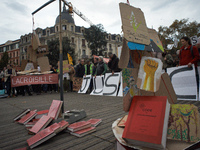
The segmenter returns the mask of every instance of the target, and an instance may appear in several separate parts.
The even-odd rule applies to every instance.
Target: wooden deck
[[[127,114],[122,109],[122,98],[118,97],[100,96],[91,96],[88,94],[80,94],[74,93],[64,93],[64,107],[65,111],[75,109],[84,109],[87,114],[87,118],[82,120],[87,120],[91,118],[102,118],[102,123],[98,125],[95,132],[80,138],[76,137],[64,132],[60,133],[51,139],[33,149],[44,150],[65,150],[63,149],[72,150],[80,150],[84,149],[91,150],[98,150],[102,149],[107,150],[115,150],[115,138],[112,131],[111,126],[114,121],[119,118]],[[28,96],[20,96],[16,98],[8,98],[0,99],[0,149],[5,150],[11,150],[26,147],[29,149],[26,140],[33,135],[28,135],[28,133],[24,126],[13,122],[13,118],[23,110],[27,108],[41,110],[49,109],[51,103],[53,99],[59,99],[59,93],[54,93],[52,94],[47,94]],[[200,108],[200,102],[188,101],[179,101],[179,103],[192,103]]]

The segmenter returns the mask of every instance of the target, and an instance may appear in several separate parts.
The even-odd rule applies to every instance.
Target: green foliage
[[[8,53],[6,52],[4,52],[1,60],[0,61],[0,69],[3,69],[3,67],[6,67],[8,63],[9,59]]]
[[[169,27],[165,26],[160,26],[158,29],[158,34],[162,43],[164,48],[166,49],[168,44],[170,44],[174,43],[174,40],[176,39],[180,40],[184,36],[189,36],[187,37],[196,36],[194,35],[200,36],[200,33],[198,33],[198,28],[200,27],[200,23],[195,22],[197,21],[189,22],[188,23],[188,19],[183,19],[179,20],[175,20]],[[178,46],[178,50],[181,46],[180,41],[179,40]]]
[[[59,40],[57,39],[55,40],[49,41],[48,44],[49,54],[47,55],[49,59],[50,64],[54,66],[57,66],[57,64],[59,60],[59,51],[60,53],[59,46]],[[67,37],[63,37],[62,41],[63,51],[63,60],[68,60],[68,58],[67,54],[68,52],[71,56],[74,62],[75,58],[75,55],[74,50],[70,45],[70,41]]]
[[[106,39],[105,38],[107,34],[104,30],[103,25],[99,24],[97,25],[92,25],[90,28],[86,29],[85,28],[84,37],[88,43],[88,47],[89,47],[91,51],[91,55],[95,54],[96,55],[102,55],[102,51],[106,51],[105,50],[107,43]]]

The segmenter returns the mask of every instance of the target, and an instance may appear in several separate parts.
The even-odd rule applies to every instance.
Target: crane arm
[[[51,0],[49,1],[43,5],[33,12],[32,11],[32,15],[33,15],[43,8],[50,4],[51,3],[55,1],[56,0]]]

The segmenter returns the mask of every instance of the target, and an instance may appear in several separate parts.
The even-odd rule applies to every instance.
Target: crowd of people
[[[121,71],[118,66],[119,59],[115,54],[109,53],[110,60],[107,65],[104,61],[104,59],[101,55],[97,58],[92,58],[92,60],[88,59],[82,59],[78,60],[78,64],[76,66],[70,65],[69,64],[68,69],[67,71],[63,73],[63,87],[65,92],[73,92],[73,77],[77,77],[81,78],[87,75],[92,75],[93,77],[105,75],[105,73],[112,72],[112,73]],[[8,97],[15,97],[19,95],[25,96],[26,93],[30,96],[34,93],[38,95],[42,93],[46,93],[48,92],[50,93],[59,91],[59,84],[48,84],[28,85],[16,87],[11,87],[11,77],[17,75],[17,72],[12,65],[7,65],[7,67],[4,67],[0,74],[0,90],[4,90]],[[58,69],[57,69],[53,66],[50,65],[50,71],[53,73],[59,73]],[[90,93],[93,89],[93,82],[91,82],[89,90],[90,90]],[[39,73],[40,71],[40,67],[38,65],[37,69]]]
[[[64,82],[63,83],[64,91],[69,92],[73,92],[73,78],[75,77],[79,77],[81,78],[87,75],[90,75],[94,77],[104,75],[109,72],[113,74],[116,72],[120,72],[122,70],[118,67],[119,59],[115,54],[109,53],[108,54],[109,58],[109,62],[107,63],[104,62],[104,58],[101,56],[90,59],[80,59],[78,60],[78,64],[75,66],[69,65],[69,67],[67,71],[63,74],[63,78]],[[12,65],[7,65],[7,67],[4,67],[2,71],[0,73],[0,90],[5,90],[6,94],[7,92],[8,97],[15,97],[19,95],[20,95],[24,96],[26,92],[30,97],[33,93],[40,94],[43,92],[45,93],[49,92],[52,93],[52,91],[58,92],[59,88],[59,84],[46,84],[40,85],[42,84],[34,85],[29,85],[12,88],[11,85],[11,77],[17,75],[17,72]],[[199,65],[199,58],[200,44],[199,42],[196,46],[192,46],[191,42],[189,37],[182,37],[181,39],[182,47],[177,52],[178,57],[179,55],[179,62],[175,61],[171,55],[171,54],[165,52],[163,53],[161,58],[163,63],[163,69],[166,71],[167,68],[184,65],[188,65],[188,67],[191,67],[193,63],[195,66],[197,80],[197,84],[198,82],[199,77],[197,69],[197,65]],[[57,69],[53,66],[50,66],[50,71],[52,71],[52,73],[59,73]],[[90,89],[89,87],[90,93],[93,89],[93,83],[91,80]],[[38,71],[40,71],[40,67],[38,65]]]

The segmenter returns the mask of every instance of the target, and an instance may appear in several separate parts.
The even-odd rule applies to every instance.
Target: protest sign
[[[87,75],[83,77],[83,79],[81,87],[78,92],[79,93],[86,93],[90,85],[91,79],[91,75]]]
[[[93,91],[89,94],[92,95],[103,95],[104,80],[104,76],[96,76],[96,78],[93,77]]]
[[[50,70],[49,60],[47,56],[43,56],[45,57],[41,57],[37,59],[38,63],[38,64],[40,67],[41,72],[51,71]]]
[[[122,29],[124,34],[124,38],[129,41],[131,42],[138,43],[142,44],[149,45],[150,41],[147,28],[146,23],[143,12],[142,12],[140,8],[136,8],[127,4],[123,3],[121,3],[119,4],[121,17],[122,23]]]
[[[197,44],[198,43],[198,39],[197,36],[193,36],[189,39],[191,39],[191,42],[193,46]]]
[[[123,85],[122,72],[120,72],[120,78],[119,89],[117,95],[118,96],[123,97]]]
[[[83,78],[75,77],[73,77],[73,90],[75,91],[79,91],[79,90],[81,87]]]
[[[137,83],[137,87],[144,90],[154,92],[158,91],[160,84],[162,68],[163,64],[161,60],[156,58],[143,56],[141,62],[140,67],[138,75]]]
[[[23,70],[30,70],[34,69],[34,67],[33,63],[27,63],[25,69]]]
[[[110,96],[116,96],[117,94],[118,87],[119,85],[120,73],[114,73],[112,76],[112,73],[106,73],[105,75],[104,86],[103,91],[103,95]]]
[[[190,68],[186,65],[182,66],[169,68],[167,68],[167,73],[168,73],[171,80],[171,82],[174,88],[178,100],[192,100],[196,101],[197,99],[197,85],[196,81],[195,68],[193,64],[191,68]]]
[[[69,65],[68,60],[63,60],[63,73],[69,72]],[[58,72],[60,72],[60,61],[58,61]]]
[[[17,76],[13,76],[11,79],[11,87],[15,87],[27,85],[40,84],[58,84],[58,74],[46,74],[44,75],[27,75]]]

